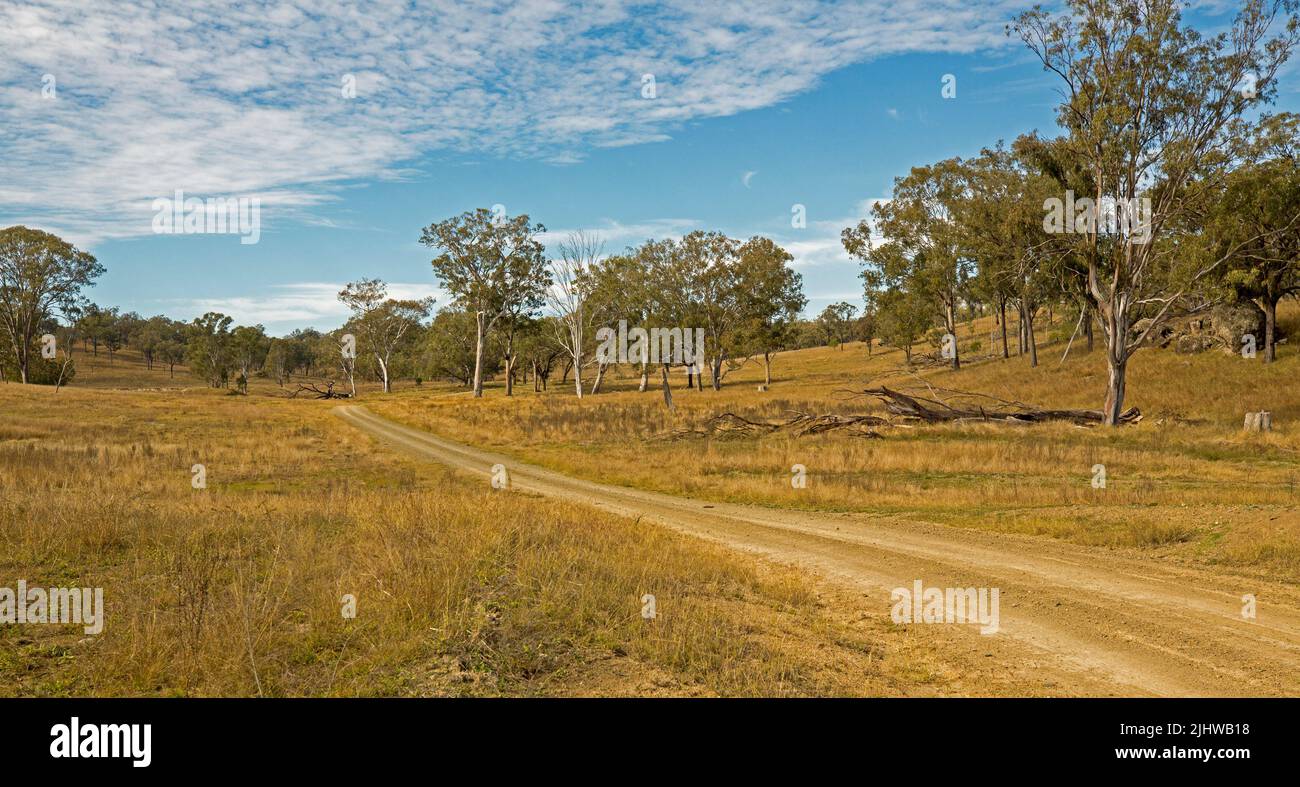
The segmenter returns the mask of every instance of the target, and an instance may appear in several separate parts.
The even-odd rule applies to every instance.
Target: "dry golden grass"
[[[589,509],[504,491],[390,454],[329,414],[331,402],[285,400],[275,384],[257,379],[248,398],[208,389],[179,368],[174,381],[127,350],[113,364],[81,354],[76,384],[56,394],[47,388],[0,385],[0,585],[103,586],[109,615],[103,635],[88,638],[75,626],[0,626],[0,686],[18,695],[231,695],[908,694],[1048,692],[1014,675],[983,672],[970,648],[934,648],[936,633],[897,629],[882,615],[865,615],[797,573]],[[611,379],[607,393],[579,401],[558,381],[542,396],[521,384],[509,401],[498,384],[479,402],[450,385],[401,386],[387,397],[367,386],[362,402],[388,417],[590,478],[706,498],[797,508],[864,511],[966,527],[1029,533],[1171,559],[1224,563],[1241,572],[1300,578],[1300,517],[1296,513],[1300,395],[1293,384],[1300,359],[1289,346],[1273,366],[1219,354],[1139,353],[1131,369],[1130,400],[1148,416],[1139,426],[1117,430],[980,424],[887,429],[880,441],[835,434],[801,438],[655,440],[653,436],[701,424],[722,411],[775,420],[789,412],[879,412],[874,402],[854,395],[872,381],[983,391],[1044,406],[1097,407],[1106,377],[1101,353],[1078,354],[1060,366],[1060,343],[1043,349],[1038,370],[1022,359],[969,359],[965,369],[899,377],[901,353],[854,346],[780,354],[771,392],[757,393],[762,370],[752,364],[730,375],[723,392],[676,390],[677,412],[666,412],[657,391],[638,393],[631,375]],[[1245,435],[1239,421],[1248,408],[1274,412],[1274,434]],[[657,597],[659,618],[650,623],[639,616],[643,592]],[[191,489],[190,465],[207,465],[209,489]],[[348,592],[358,597],[358,618],[344,620],[339,599]],[[792,464],[808,467],[808,488],[790,487]],[[1106,465],[1107,489],[1091,488],[1092,466]],[[1300,329],[1294,312],[1283,327]]]
[[[1162,557],[1229,563],[1238,568],[1300,577],[1300,430],[1292,426],[1300,416],[1300,355],[1285,345],[1275,365],[1219,353],[1185,356],[1166,350],[1142,350],[1130,366],[1128,403],[1144,410],[1142,424],[1115,430],[1056,424],[1025,426],[975,424],[886,429],[882,441],[835,434],[797,438],[655,440],[676,429],[699,427],[715,415],[730,411],[755,420],[785,418],[789,412],[881,413],[877,403],[856,394],[871,383],[978,391],[1042,406],[1097,409],[1105,393],[1104,353],[1076,351],[1061,365],[1062,340],[1042,345],[1039,368],[1029,368],[1028,358],[987,358],[990,322],[985,319],[959,333],[964,344],[983,339],[984,357],[970,352],[963,370],[932,369],[912,375],[901,368],[902,352],[878,349],[869,358],[862,343],[777,355],[771,391],[757,393],[762,369],[753,363],[728,376],[722,392],[681,390],[684,378],[674,378],[676,413],[665,410],[658,390],[638,393],[630,373],[615,378],[607,393],[577,401],[570,386],[556,382],[541,396],[520,385],[512,402],[494,385],[483,401],[410,389],[366,401],[376,413],[590,479],[712,499],[787,507],[884,513],[966,527],[1047,535],[1089,545],[1145,549]],[[1240,431],[1244,412],[1272,410],[1275,432],[1261,436]],[[807,467],[808,487],[795,490],[789,481],[794,463]],[[1283,327],[1300,336],[1300,314],[1284,312]],[[1092,488],[1095,464],[1106,466],[1106,489]]]
[[[391,455],[329,414],[330,403],[233,396],[200,388],[167,392],[36,388],[8,384],[0,389],[0,585],[103,587],[108,619],[100,636],[85,636],[78,626],[0,625],[0,693],[11,695],[534,695],[590,694],[693,695],[915,694],[1007,692],[1012,677],[957,666],[924,638],[940,634],[900,630],[883,614],[869,617],[828,601],[803,576],[647,525],[511,492]],[[191,464],[206,465],[208,489],[191,488]],[[340,614],[343,594],[356,595],[359,614],[349,621]],[[643,620],[640,597],[655,594],[659,618]],[[1032,685],[1019,684],[1014,693],[1038,693]]]

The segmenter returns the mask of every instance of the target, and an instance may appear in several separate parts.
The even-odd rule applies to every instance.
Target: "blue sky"
[[[813,312],[834,300],[860,301],[859,266],[844,255],[837,238],[909,168],[1054,126],[1054,83],[1002,27],[1022,2],[864,2],[710,8],[537,2],[507,10],[490,3],[421,11],[378,3],[365,18],[319,4],[228,4],[189,8],[166,17],[140,8],[117,14],[78,11],[76,4],[20,2],[0,10],[0,50],[16,53],[0,64],[0,189],[0,224],[25,223],[60,233],[94,252],[108,270],[90,296],[99,303],[184,319],[215,309],[280,334],[297,327],[335,328],[346,315],[333,296],[344,282],[364,276],[389,280],[394,294],[447,296],[437,292],[419,228],[471,208],[499,204],[547,225],[549,239],[580,228],[601,234],[609,250],[699,228],[773,236],[794,253]],[[245,246],[234,235],[158,235],[151,232],[152,200],[177,190],[196,196],[258,196],[263,200],[261,241]],[[1217,4],[1205,4],[1193,18],[1208,31],[1227,20]],[[1283,83],[1281,109],[1299,106],[1296,88]],[[807,228],[790,227],[794,204],[807,206]],[[643,73],[656,74],[656,97],[642,97]],[[943,75],[956,76],[956,98],[941,96]],[[338,85],[350,73],[357,97],[344,99]],[[40,94],[47,73],[58,87],[53,99]]]

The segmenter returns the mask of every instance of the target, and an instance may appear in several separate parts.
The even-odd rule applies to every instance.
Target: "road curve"
[[[1054,674],[1078,675],[1080,686],[1104,685],[1123,695],[1200,696],[1300,696],[1300,595],[1295,587],[1244,579],[1202,568],[1124,555],[1041,538],[946,527],[887,516],[794,511],[696,500],[578,479],[496,453],[460,444],[377,416],[361,406],[347,405],[334,410],[346,423],[407,454],[485,476],[499,463],[508,469],[510,488],[590,505],[609,512],[642,519],[807,570],[864,594],[868,611],[889,612],[891,588],[910,587],[917,578],[927,587],[983,587],[1000,589],[1000,631],[983,638],[974,627],[962,627],[972,638],[1012,640],[1016,652],[1031,654]],[[1242,596],[1249,592],[1258,598],[1257,618],[1242,619]],[[1095,692],[1066,684],[1060,693]]]

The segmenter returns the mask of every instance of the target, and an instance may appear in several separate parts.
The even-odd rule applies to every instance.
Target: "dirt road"
[[[1000,631],[983,637],[975,626],[956,627],[1003,657],[1030,658],[1052,674],[1065,676],[1064,694],[1108,692],[1128,695],[1207,696],[1300,695],[1300,593],[1293,587],[1044,539],[952,528],[885,516],[816,513],[707,502],[581,480],[400,425],[354,405],[334,410],[348,423],[405,452],[488,477],[496,463],[507,467],[510,488],[583,503],[611,512],[645,520],[815,572],[827,580],[853,588],[874,612],[888,614],[891,590],[921,580],[925,587],[999,588]],[[1242,596],[1257,596],[1257,618],[1244,620]]]

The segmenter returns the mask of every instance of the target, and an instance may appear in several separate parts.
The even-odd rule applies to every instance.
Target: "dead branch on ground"
[[[299,383],[298,389],[288,396],[288,398],[297,398],[298,394],[306,392],[312,394],[311,398],[320,400],[331,399],[344,399],[351,398],[350,393],[337,391],[334,390],[335,385],[335,381],[329,381],[324,390],[320,389],[316,384],[307,384]]]
[[[889,414],[902,418],[932,423],[974,421],[997,421],[1027,423],[1039,423],[1053,421],[1065,421],[1081,425],[1100,424],[1103,419],[1101,411],[1066,409],[1044,409],[983,394],[930,387],[931,397],[904,393],[882,386],[864,389],[861,393],[880,400]],[[1137,408],[1130,408],[1120,416],[1120,423],[1129,424],[1140,422],[1142,415]],[[940,392],[951,394],[946,401],[939,398]]]
[[[769,422],[751,420],[727,411],[712,418],[700,429],[682,429],[656,436],[651,439],[671,441],[695,437],[753,437],[782,432],[798,437],[847,429],[850,435],[877,440],[883,436],[870,427],[890,425],[888,419],[870,415],[847,415],[829,414],[817,415],[801,412],[792,412],[792,417],[784,421]]]

